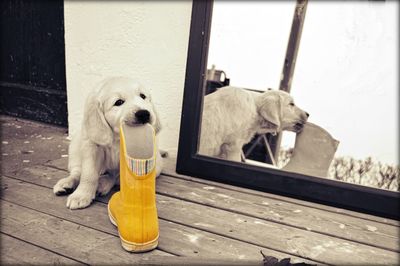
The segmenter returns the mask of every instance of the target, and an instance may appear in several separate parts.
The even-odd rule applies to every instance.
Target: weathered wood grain
[[[211,208],[203,205],[180,200],[162,195],[157,195],[157,201],[160,217],[174,222],[191,226],[195,228],[224,236],[267,248],[276,250],[320,262],[336,264],[358,263],[359,264],[377,262],[384,264],[393,264],[397,262],[398,257],[398,253],[385,250],[312,232],[260,219],[215,208]],[[36,179],[36,181],[46,186],[51,187],[56,181],[54,179],[56,175],[50,176],[47,172],[45,176],[40,177],[36,176],[31,168],[27,173],[30,179]],[[63,174],[61,170],[54,169],[54,171],[59,171],[58,176]],[[344,254],[351,254],[351,256],[344,256]]]
[[[81,262],[93,264],[114,264],[143,263],[144,258],[148,258],[154,255],[162,255],[163,252],[156,250],[148,253],[140,254],[130,254],[121,248],[109,248],[112,246],[120,246],[120,241],[118,237],[77,224],[46,214],[2,200],[0,200],[2,213],[1,232],[26,240],[33,244],[53,251],[68,257],[72,257]]]
[[[260,251],[261,249],[266,254],[280,258],[288,257],[288,254],[265,249],[261,247],[219,236],[214,234],[160,219],[160,236],[159,249],[182,256],[195,257],[207,257],[210,259],[217,259],[249,261],[260,261],[262,258]],[[65,206],[65,197],[57,197],[53,195],[51,189],[32,184],[6,177],[2,177],[2,186],[7,188],[3,192],[1,197],[5,200],[49,214],[59,218],[111,234],[118,237],[117,229],[108,221],[107,209],[105,203],[95,202],[87,209],[70,211]],[[111,246],[109,248],[120,249],[119,242],[117,246]],[[305,261],[302,259],[293,257],[293,261]]]
[[[248,189],[224,184],[199,178],[182,175],[176,173],[176,151],[170,151],[167,158],[164,158],[163,169],[163,173],[168,176],[175,177],[198,184],[206,186],[214,186],[220,188],[243,193],[264,198],[273,199],[282,202],[292,203],[298,205],[312,208],[326,212],[331,212],[332,215],[339,214],[351,217],[359,218],[364,220],[393,225],[399,227],[400,227],[400,222],[396,220],[375,216],[358,212],[348,210],[315,203],[282,196]],[[68,158],[59,158],[61,159],[51,160],[44,165],[64,170],[67,170]]]
[[[298,228],[321,233],[342,238],[349,241],[353,241],[394,251],[399,251],[399,227],[346,215],[329,212],[325,212],[317,209],[284,201],[278,200],[274,198],[268,198],[209,185],[167,176],[160,176],[157,180],[157,193],[214,207],[250,216],[268,221],[273,221]],[[18,174],[20,176],[29,176],[31,180],[38,184],[49,185],[49,180],[56,179],[68,174],[57,169],[40,166],[26,169]]]
[[[387,264],[395,264],[398,260],[398,253],[381,249],[358,243],[340,239],[334,237],[299,229],[292,227],[226,211],[164,196],[158,195],[158,199],[157,203],[160,217],[185,224],[196,228],[254,244],[305,258],[316,261],[331,264],[347,264],[351,263],[364,264],[372,263]],[[348,257],[343,255],[345,254],[352,255]]]
[[[197,183],[185,180],[165,176],[161,176],[157,181],[157,189],[158,193],[169,196],[227,210],[247,215],[268,221],[273,221],[311,231],[317,232],[342,238],[350,241],[354,241],[395,251],[399,251],[399,227],[362,219],[345,215],[322,211],[317,209],[277,200],[272,198],[268,198],[251,195],[221,188]]]
[[[49,265],[47,264],[56,265],[86,265],[78,261],[70,259],[47,250],[38,247],[33,245],[9,236],[4,234],[0,234],[1,239],[0,260],[0,265]]]

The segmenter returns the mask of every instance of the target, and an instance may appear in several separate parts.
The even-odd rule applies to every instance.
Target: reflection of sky
[[[387,163],[396,163],[398,159],[398,48],[398,1],[390,1],[374,3],[368,2],[337,2],[309,1],[291,92],[297,104],[311,114],[310,120],[328,130],[340,142],[337,155],[348,155],[360,159],[370,156]],[[272,1],[234,2],[215,2],[208,65],[215,64],[217,69],[223,69],[231,80],[231,85],[260,89],[271,87],[278,88],[295,2]],[[283,145],[288,145],[294,137],[284,138]]]

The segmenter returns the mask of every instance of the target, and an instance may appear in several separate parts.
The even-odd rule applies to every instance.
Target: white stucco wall
[[[161,147],[168,150],[177,148],[179,133],[181,111],[189,34],[192,1],[64,1],[67,92],[68,97],[69,127],[70,134],[74,133],[80,125],[83,113],[83,104],[88,91],[104,78],[111,76],[131,76],[149,88],[152,94],[163,123],[163,128],[160,138]]]

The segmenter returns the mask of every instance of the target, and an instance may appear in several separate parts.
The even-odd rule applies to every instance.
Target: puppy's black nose
[[[149,122],[150,120],[150,115],[149,111],[145,110],[140,110],[136,112],[135,115],[137,121],[144,124]]]
[[[310,116],[308,112],[305,112],[306,116],[309,117]]]

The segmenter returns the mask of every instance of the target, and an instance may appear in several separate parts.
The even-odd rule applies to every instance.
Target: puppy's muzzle
[[[309,115],[310,117],[309,113],[305,112],[303,112],[301,116],[300,120],[299,120],[294,124],[293,128],[295,132],[299,132],[303,129],[304,125],[307,122]]]
[[[146,110],[140,110],[135,113],[135,116],[137,123],[145,124],[150,122],[150,112]]]

